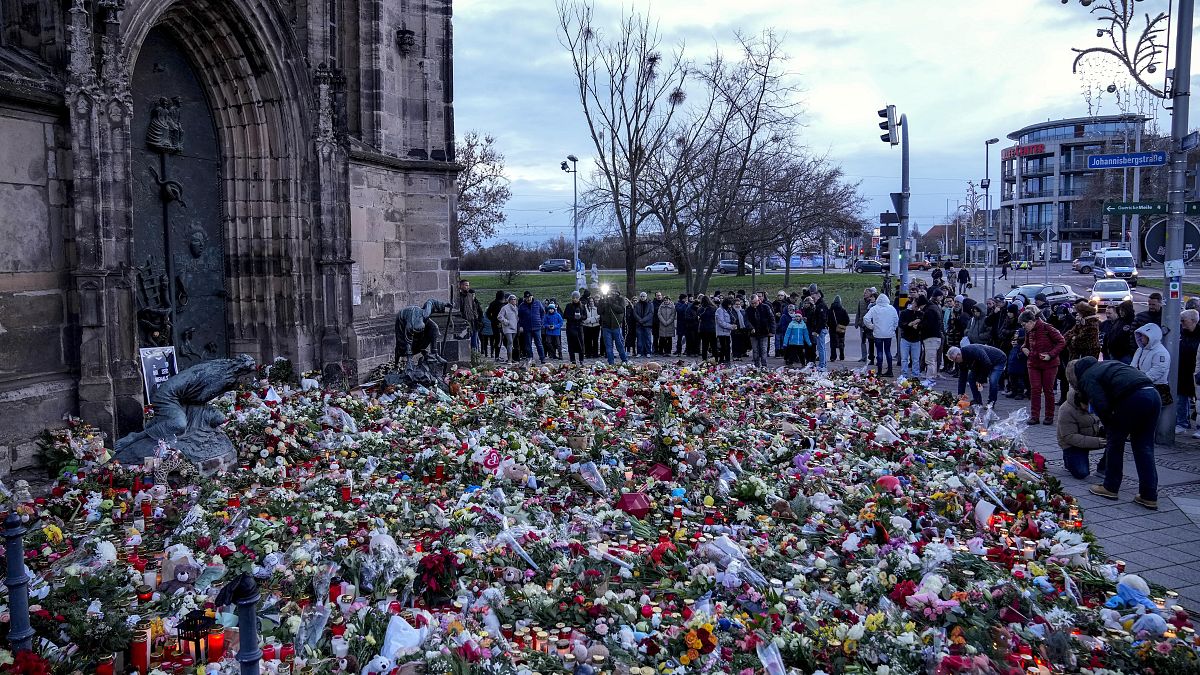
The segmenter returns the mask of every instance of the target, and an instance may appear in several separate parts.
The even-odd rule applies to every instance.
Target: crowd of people
[[[721,364],[749,358],[754,366],[765,368],[772,353],[788,366],[827,368],[831,361],[846,361],[846,337],[851,326],[858,329],[862,363],[871,363],[881,377],[898,377],[932,387],[940,377],[958,378],[958,393],[978,405],[995,403],[1001,393],[1012,400],[1029,400],[1028,425],[1054,425],[1068,471],[1079,479],[1091,474],[1090,451],[1104,449],[1095,469],[1105,480],[1091,489],[1098,496],[1116,500],[1122,477],[1124,444],[1128,438],[1139,477],[1138,504],[1156,509],[1157,483],[1153,457],[1155,428],[1164,402],[1169,403],[1170,355],[1163,345],[1162,298],[1154,292],[1145,311],[1137,312],[1131,300],[1107,306],[1102,315],[1087,301],[1051,305],[1045,296],[1007,298],[1000,295],[979,302],[968,297],[969,275],[937,275],[931,285],[915,279],[903,306],[874,287],[865,289],[852,317],[839,295],[828,302],[816,283],[797,292],[778,291],[772,301],[763,292],[683,293],[673,300],[659,292],[628,297],[615,290],[601,295],[582,289],[560,304],[556,298],[539,299],[527,290],[521,298],[501,290],[484,310],[464,279],[458,311],[470,322],[473,345],[495,360],[562,359],[577,363],[602,357],[610,364],[636,358],[691,356]],[[1194,425],[1197,350],[1200,346],[1200,301],[1192,300],[1182,314],[1176,433],[1189,433]]]
[[[814,364],[825,369],[830,361],[845,360],[845,336],[852,319],[838,296],[827,304],[823,292],[814,285],[790,295],[780,290],[774,301],[768,301],[765,293],[737,292],[705,294],[682,293],[674,300],[659,292],[629,298],[616,291],[597,295],[588,290],[575,291],[564,304],[554,297],[539,299],[526,290],[521,298],[501,290],[485,309],[476,300],[467,280],[462,281],[458,311],[469,327],[460,337],[470,333],[473,348],[494,359],[512,362],[535,358],[544,363],[554,358],[580,364],[587,359],[605,358],[609,363],[661,356],[691,356],[721,364],[749,358],[755,366],[766,367],[773,350],[790,365]]]

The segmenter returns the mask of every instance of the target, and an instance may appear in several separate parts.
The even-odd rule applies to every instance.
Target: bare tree
[[[498,225],[506,221],[504,208],[511,196],[508,181],[504,174],[504,155],[497,149],[493,136],[480,136],[477,131],[468,132],[458,147],[456,160],[464,167],[458,177],[457,223],[452,241],[454,256],[461,257],[465,249],[477,249],[485,239],[495,236]]]
[[[629,296],[635,294],[639,230],[650,214],[641,191],[643,178],[651,158],[660,151],[666,140],[673,116],[686,97],[682,88],[688,74],[680,50],[666,58],[661,51],[658,30],[647,16],[632,13],[623,18],[616,33],[611,36],[602,35],[596,26],[591,4],[583,0],[557,0],[561,41],[570,53],[577,81],[579,98],[596,152],[597,169],[625,250],[626,285]]]

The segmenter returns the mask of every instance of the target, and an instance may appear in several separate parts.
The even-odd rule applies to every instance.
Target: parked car
[[[1130,251],[1119,249],[1109,249],[1097,253],[1094,260],[1092,273],[1095,280],[1117,278],[1125,279],[1131,287],[1136,287],[1138,280],[1138,271],[1134,263],[1133,257]]]
[[[932,263],[928,260],[922,260],[920,261],[910,261],[908,265],[909,270],[914,270],[927,271],[932,268]]]
[[[541,264],[538,268],[540,272],[566,272],[571,271],[570,261],[566,259],[548,259]]]
[[[720,274],[737,274],[739,270],[739,266],[737,260],[731,259],[719,261],[716,270]],[[742,271],[746,274],[753,274],[753,267],[747,263],[741,266]]]
[[[1095,255],[1094,253],[1089,252],[1081,254],[1078,258],[1075,258],[1072,262],[1072,269],[1077,272],[1084,274],[1090,274],[1093,270]]]
[[[1051,284],[1033,283],[1015,287],[1005,295],[1006,299],[1013,300],[1020,296],[1025,297],[1025,304],[1031,304],[1038,294],[1045,294],[1048,302],[1053,305],[1065,302],[1075,302],[1080,298],[1068,286],[1060,284]]]
[[[1031,260],[1013,260],[1011,263],[1011,269],[1016,270],[1030,270],[1038,264]]]
[[[1103,279],[1095,282],[1091,292],[1091,303],[1103,308],[1112,305],[1116,305],[1126,300],[1132,300],[1131,290],[1128,282],[1123,279]]]
[[[855,262],[852,269],[856,273],[877,273],[881,274],[885,272],[885,267],[880,261],[869,259],[864,259]]]
[[[644,270],[648,272],[676,272],[677,270],[675,265],[668,261],[659,261],[646,266]]]

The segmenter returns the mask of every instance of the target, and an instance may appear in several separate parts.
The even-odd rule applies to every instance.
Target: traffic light
[[[879,117],[884,119],[885,121],[879,123],[879,128],[887,132],[880,136],[881,140],[893,146],[899,144],[900,140],[897,121],[896,108],[894,105],[887,105],[885,109],[878,111]]]

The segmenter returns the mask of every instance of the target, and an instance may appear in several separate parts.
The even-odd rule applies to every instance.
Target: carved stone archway
[[[287,16],[275,0],[141,0],[93,5],[77,0],[71,12],[71,61],[68,84],[76,192],[75,235],[79,254],[74,273],[80,320],[81,414],[115,435],[140,426],[142,400],[137,361],[134,261],[130,147],[145,141],[129,135],[134,105],[129,76],[150,30],[165,32],[183,48],[207,94],[217,132],[221,161],[220,189],[224,236],[228,353],[250,355],[260,362],[278,356],[290,357],[301,369],[342,360],[349,337],[341,327],[350,325],[345,140],[333,124],[338,77],[322,67],[310,72],[289,28]]]

